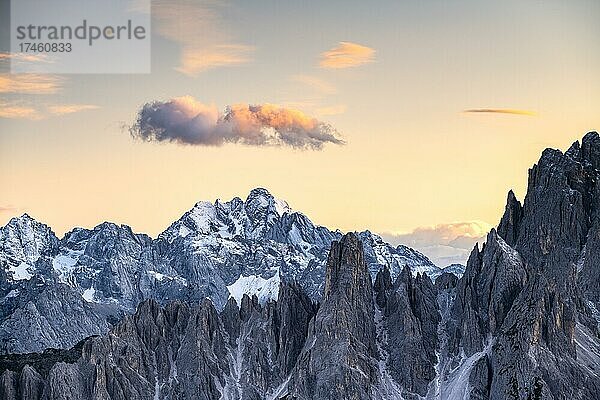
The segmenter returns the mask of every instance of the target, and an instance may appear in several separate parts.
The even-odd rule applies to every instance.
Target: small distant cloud
[[[321,54],[321,58],[319,63],[319,67],[331,69],[338,69],[354,67],[369,63],[374,62],[375,58],[375,50],[369,47],[355,43],[349,42],[340,42],[337,46]]]
[[[147,141],[166,142],[205,146],[220,146],[226,143],[236,143],[255,146],[285,146],[300,149],[320,150],[327,143],[343,145],[344,141],[332,126],[307,115],[300,111],[269,104],[250,105],[246,104],[238,104],[227,107],[223,114],[213,105],[205,105],[189,95],[165,101],[158,101],[145,104],[139,111],[135,122],[129,129],[131,136]]]
[[[221,13],[224,3],[212,0],[200,1],[188,0],[155,0],[152,4],[153,28],[155,25],[158,34],[172,41],[181,45],[181,54],[175,70],[189,76],[196,76],[203,72],[214,68],[239,65],[251,61],[254,47],[236,42],[227,28],[228,24],[222,22]]]
[[[0,214],[5,213],[13,213],[17,211],[18,209],[18,208],[11,205],[0,205]]]
[[[426,255],[438,266],[443,267],[453,263],[465,264],[472,249],[477,242],[483,243],[487,234],[493,226],[483,221],[468,221],[443,224],[432,226],[419,227],[407,233],[384,233],[380,235],[393,244],[403,244],[416,249],[422,252]]]
[[[308,86],[317,91],[323,94],[333,94],[336,92],[336,88],[328,82],[322,79],[313,76],[307,75],[297,74],[299,75],[293,75],[291,78],[292,81],[298,82]]]
[[[0,61],[4,61],[9,60],[13,62],[19,62],[38,63],[42,62],[45,63],[52,62],[50,58],[46,54],[18,53],[12,53],[0,52]]]
[[[484,108],[479,109],[469,109],[462,111],[465,113],[483,113],[510,114],[517,115],[532,116],[536,116],[537,114],[536,112],[527,110],[511,109],[506,109]]]
[[[13,119],[24,119],[35,120],[43,118],[38,111],[34,107],[20,105],[17,103],[0,103],[0,118]]]
[[[82,111],[100,108],[98,106],[86,104],[65,104],[49,105],[41,109],[35,106],[29,105],[25,103],[13,101],[14,102],[4,102],[0,103],[0,118],[15,119],[42,120],[50,116],[58,116],[75,113]]]
[[[54,105],[48,106],[49,112],[55,115],[61,115],[74,113],[87,110],[98,109],[99,107],[95,105],[85,104],[63,104],[59,105]]]
[[[238,65],[249,62],[251,59],[250,55],[254,49],[252,46],[238,45],[230,45],[224,45],[214,46],[208,49],[197,49],[189,48],[183,50],[181,58],[181,65],[174,69],[184,74],[194,77],[205,71],[219,67]]]
[[[0,93],[11,94],[53,94],[59,91],[62,87],[64,79],[55,75],[39,74],[16,74],[0,73]],[[0,52],[0,66],[5,70],[9,68],[9,63],[45,63],[52,62],[47,55],[43,54],[10,53]]]
[[[63,79],[53,75],[31,74],[0,74],[0,93],[31,94],[52,94],[58,92],[62,87]]]

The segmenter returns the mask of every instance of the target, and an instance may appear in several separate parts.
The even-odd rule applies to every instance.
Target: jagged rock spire
[[[362,244],[356,234],[348,233],[340,241],[332,243],[327,265],[324,297],[307,340],[311,345],[304,349],[294,370],[288,387],[293,398],[308,399],[366,399],[371,397],[371,391],[378,379],[378,369],[374,359],[377,355],[373,314],[374,306],[371,280],[364,257]]]
[[[513,191],[509,190],[507,197],[507,201],[504,214],[498,226],[498,233],[509,245],[514,246],[516,243],[519,230],[523,214],[523,209],[521,204],[517,199]]]

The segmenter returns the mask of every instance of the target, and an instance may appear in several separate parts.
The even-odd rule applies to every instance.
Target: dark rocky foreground
[[[355,234],[348,234],[339,242],[334,242],[328,258],[323,302],[316,304],[295,284],[281,285],[278,302],[270,301],[261,307],[256,297],[244,296],[239,307],[232,298],[219,314],[209,299],[196,306],[174,301],[163,308],[153,299],[141,303],[134,315],[127,317],[104,337],[91,337],[72,351],[57,351],[53,354],[5,356],[0,365],[7,369],[0,378],[0,392],[4,398],[51,399],[152,399],[156,398],[235,399],[296,398],[301,399],[363,399],[389,395],[385,390],[400,390],[386,375],[390,374],[416,392],[427,393],[427,382],[434,374],[435,353],[429,346],[437,346],[435,319],[430,321],[424,317],[440,318],[435,307],[435,288],[426,276],[413,279],[407,267],[393,287],[382,288],[376,294],[387,302],[384,314],[394,325],[384,326],[390,337],[381,348],[375,318],[375,297],[361,242]],[[406,317],[413,330],[430,329],[431,337],[424,332],[407,339],[405,325],[394,324]],[[382,352],[393,354],[394,362],[389,361],[389,370],[381,360]],[[404,371],[409,365],[421,365],[426,374]],[[393,345],[405,339],[411,341],[404,346],[413,350],[405,352]],[[394,307],[397,303],[414,307],[401,312]],[[81,355],[77,360],[71,356],[76,350]],[[414,298],[410,292],[422,289]],[[36,372],[36,365],[45,367]],[[403,359],[396,363],[397,355]],[[43,364],[34,358],[45,360]],[[31,359],[31,365],[23,365]]]
[[[221,311],[210,300],[169,302],[163,306],[153,300],[146,300],[105,335],[90,337],[75,348],[37,354],[11,355],[1,357],[0,394],[1,399],[230,399],[525,399],[600,399],[600,338],[599,334],[600,284],[600,136],[591,132],[565,152],[545,149],[539,162],[530,170],[527,194],[522,205],[511,191],[499,227],[490,232],[484,245],[474,247],[462,278],[443,272],[434,282],[426,275],[413,275],[407,265],[398,274],[383,266],[373,280],[361,237],[351,233],[333,241],[327,258],[322,291],[318,304],[301,284],[283,280],[276,301],[244,296],[239,305],[230,297]]]

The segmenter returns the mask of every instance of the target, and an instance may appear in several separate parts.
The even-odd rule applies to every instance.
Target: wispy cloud
[[[226,28],[222,20],[220,11],[225,5],[221,2],[209,0],[200,2],[189,0],[180,1],[168,0],[158,0],[153,3],[153,16],[157,32],[164,37],[181,45],[181,53],[179,64],[175,69],[180,72],[190,76],[195,76],[207,70],[219,67],[238,65],[249,62],[254,48],[248,45],[236,42]]]
[[[484,241],[486,235],[493,226],[483,221],[467,221],[465,222],[460,222],[441,224],[430,226],[419,227],[409,232],[401,233],[383,233],[382,237],[394,244],[403,244],[414,248],[424,253],[438,266],[443,267],[453,263],[459,263],[464,264],[475,243]]]
[[[4,61],[9,60],[13,62],[23,62],[36,63],[45,62],[43,63],[51,62],[51,59],[46,54],[38,53],[40,54],[26,53],[14,53],[0,52],[0,61]]]
[[[91,110],[100,108],[96,105],[86,104],[61,104],[57,105],[52,105],[48,106],[48,111],[55,115],[61,115],[74,113],[87,110]]]
[[[52,94],[57,92],[62,88],[63,79],[59,77],[51,75],[31,74],[0,74],[0,93],[36,94]]]
[[[26,103],[15,101],[10,102],[0,102],[0,118],[15,119],[41,120],[53,116],[60,116],[99,108],[99,106],[87,104],[54,104],[41,107],[30,105]]]
[[[220,45],[205,49],[184,48],[181,58],[181,65],[174,69],[189,76],[196,76],[200,73],[214,68],[237,65],[246,63],[251,60],[250,54],[253,50],[251,46],[237,45]]]
[[[320,93],[325,94],[333,94],[336,92],[336,88],[328,82],[320,78],[309,75],[298,74],[292,76],[291,79],[292,81],[301,83],[315,90]]]
[[[36,120],[42,118],[39,112],[33,107],[21,105],[18,103],[10,103],[2,102],[0,105],[0,118],[15,119],[25,119]]]
[[[485,108],[481,108],[479,109],[469,109],[462,111],[465,113],[480,113],[487,114],[485,113],[498,114],[509,114],[518,115],[531,116],[535,116],[538,114],[534,111],[515,109],[507,109]]]
[[[375,50],[369,47],[355,43],[349,42],[340,42],[337,46],[321,54],[321,58],[319,64],[321,68],[337,69],[354,67],[369,63],[374,62],[375,58]]]
[[[236,143],[255,146],[285,146],[300,149],[320,150],[327,143],[341,145],[346,144],[333,127],[299,111],[270,104],[253,105],[241,104],[230,106],[222,113],[213,105],[205,105],[188,95],[163,102],[159,101],[145,104],[138,113],[137,120],[129,129],[132,136],[147,141],[166,142],[204,146],[220,146],[226,143]]]
[[[18,209],[17,207],[10,205],[0,205],[0,214],[5,213],[13,213],[17,211]]]

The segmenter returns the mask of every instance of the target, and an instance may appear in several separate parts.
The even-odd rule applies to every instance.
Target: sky
[[[344,231],[369,229],[396,243],[413,244],[441,264],[464,260],[470,249],[501,217],[509,188],[522,200],[525,194],[527,171],[546,147],[565,149],[588,131],[600,129],[600,3],[594,0],[552,1],[347,1],[152,1],[152,65],[150,74],[108,75],[10,75],[6,68],[7,55],[0,63],[0,153],[0,224],[24,212],[49,225],[60,235],[76,226],[91,227],[106,220],[130,225],[136,231],[156,235],[200,200],[244,198],[253,187],[264,187],[319,224]],[[0,41],[0,54],[7,54],[7,41]],[[1,0],[4,15],[7,1]]]

